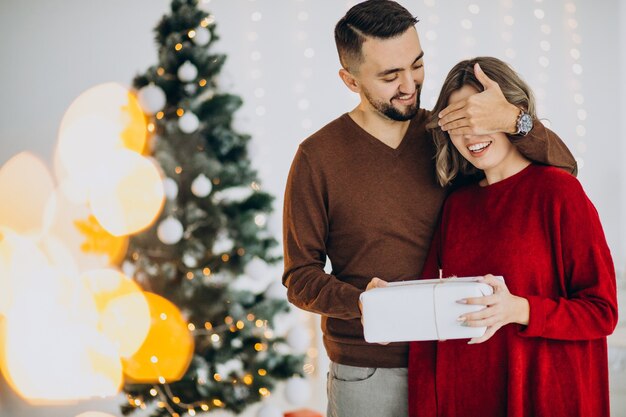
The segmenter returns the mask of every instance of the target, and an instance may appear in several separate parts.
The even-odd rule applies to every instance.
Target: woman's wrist
[[[529,321],[529,313],[530,309],[528,299],[521,297],[516,297],[517,311],[516,317],[517,317],[515,322],[522,325],[528,325]]]

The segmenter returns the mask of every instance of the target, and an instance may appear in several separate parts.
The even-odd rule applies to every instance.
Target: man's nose
[[[415,92],[416,88],[416,82],[411,72],[407,72],[402,75],[401,78],[400,92],[404,94],[412,94]]]

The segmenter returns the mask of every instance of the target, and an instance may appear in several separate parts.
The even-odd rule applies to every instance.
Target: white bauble
[[[184,113],[182,117],[180,117],[178,121],[178,125],[181,131],[188,134],[195,132],[199,126],[199,119],[195,114],[190,111]]]
[[[280,280],[275,280],[269,285],[264,293],[266,297],[270,299],[281,300],[287,300],[287,290]]]
[[[297,377],[291,379],[286,383],[285,390],[285,396],[288,401],[295,406],[301,406],[305,404],[310,398],[311,394],[311,390],[309,382],[302,378]]]
[[[192,40],[196,45],[200,46],[204,46],[206,45],[210,42],[211,38],[211,34],[209,30],[207,28],[200,26],[195,29],[195,35],[192,39]]]
[[[166,195],[167,199],[172,200],[176,198],[178,193],[178,186],[176,182],[176,181],[169,177],[164,179],[163,183],[165,195]]]
[[[180,241],[183,235],[183,227],[179,220],[172,216],[169,216],[159,224],[157,231],[157,236],[163,243],[172,245]]]
[[[217,254],[229,252],[233,249],[234,245],[234,241],[228,237],[227,233],[219,233],[216,239],[212,248],[212,253]]]
[[[206,383],[208,380],[208,368],[204,367],[200,367],[196,369],[196,374],[199,381],[203,381],[200,383]]]
[[[189,268],[194,268],[198,266],[198,260],[194,257],[189,254],[184,254],[182,258],[183,264]]]
[[[166,103],[166,96],[164,92],[160,87],[156,85],[151,83],[143,87],[138,91],[137,96],[138,101],[144,112],[151,115],[156,113],[163,109]]]
[[[185,61],[178,69],[177,74],[179,79],[184,82],[189,82],[193,81],[197,78],[198,72],[196,66],[189,61]]]
[[[131,278],[135,275],[136,268],[135,264],[128,261],[124,261],[122,265],[122,271],[127,277]]]
[[[212,183],[210,179],[203,174],[199,174],[194,180],[191,185],[191,190],[194,195],[201,198],[208,196],[212,190]]]
[[[283,417],[283,414],[281,410],[275,406],[270,404],[264,404],[257,412],[256,417]]]
[[[299,353],[303,353],[306,352],[310,345],[310,337],[308,331],[304,329],[301,325],[296,324],[295,326],[290,329],[288,333],[286,338],[289,345],[293,350]]]
[[[185,84],[184,89],[187,94],[192,95],[196,93],[197,91],[197,85],[194,83],[187,83],[189,84]]]

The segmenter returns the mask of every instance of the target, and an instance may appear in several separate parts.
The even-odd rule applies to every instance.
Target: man
[[[352,7],[336,26],[335,37],[341,65],[339,75],[349,89],[360,95],[360,105],[319,130],[301,144],[292,163],[285,194],[284,219],[285,269],[283,279],[291,302],[302,309],[321,314],[325,348],[332,362],[328,378],[328,417],[358,416],[399,417],[407,414],[407,343],[393,343],[386,346],[366,343],[363,338],[358,299],[374,276],[389,281],[413,279],[419,276],[446,191],[436,184],[433,158],[435,146],[425,128],[428,111],[420,108],[420,92],[424,79],[424,54],[415,27],[416,20],[405,8],[391,0],[369,0]],[[497,84],[481,74],[486,91],[441,112],[442,129],[461,134],[509,133],[522,153],[535,161],[563,167],[575,173],[575,161],[563,143],[536,120],[529,120],[526,114],[506,101]],[[327,256],[332,261],[332,274],[323,272]]]

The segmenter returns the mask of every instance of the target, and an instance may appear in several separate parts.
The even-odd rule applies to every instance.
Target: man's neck
[[[349,112],[349,116],[365,131],[391,148],[395,149],[400,145],[409,126],[410,121],[395,121],[384,116],[379,113],[365,110],[358,107]]]

